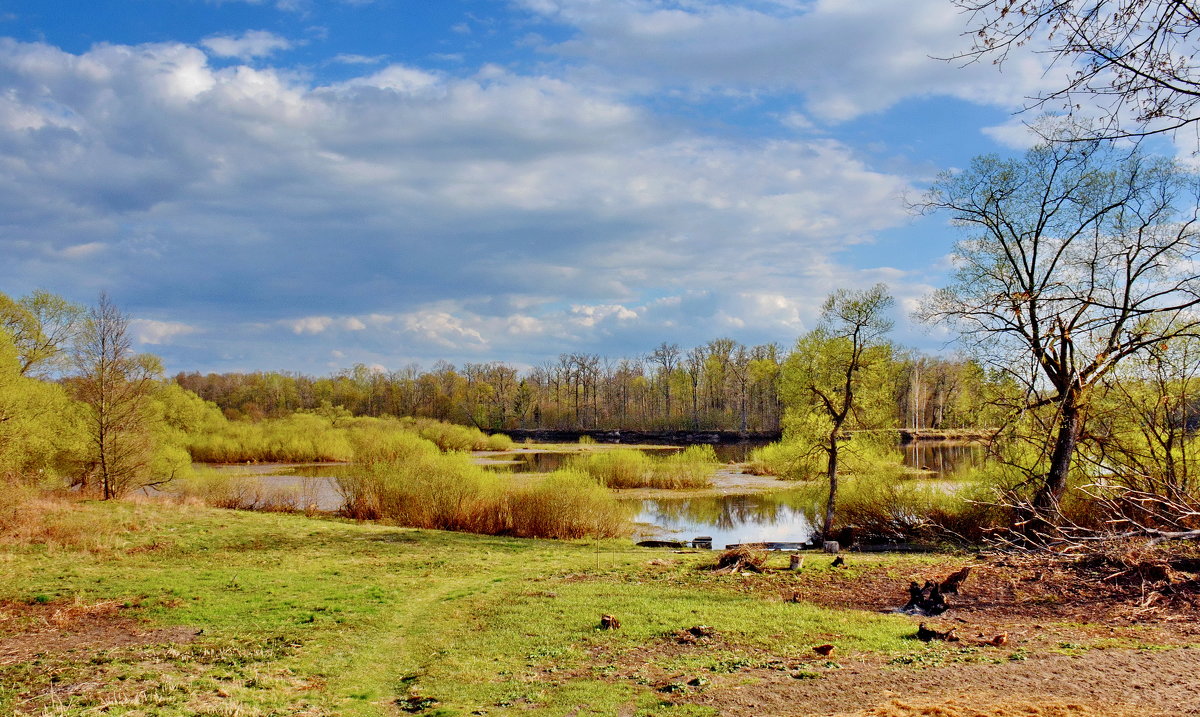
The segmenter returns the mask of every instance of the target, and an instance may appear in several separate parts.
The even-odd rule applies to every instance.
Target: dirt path
[[[716,707],[721,715],[938,715],[943,717],[1021,715],[1139,715],[1143,717],[1177,715],[1200,715],[1200,650],[1183,648],[1159,651],[1096,649],[1077,656],[1056,655],[1000,664],[972,664],[920,669],[873,665],[847,666],[820,679],[796,680],[786,672],[761,671],[754,684],[707,691],[691,701]]]

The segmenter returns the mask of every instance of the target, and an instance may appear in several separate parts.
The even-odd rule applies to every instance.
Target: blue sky
[[[964,49],[963,20],[947,0],[91,0],[0,0],[0,257],[0,291],[17,297],[39,287],[87,304],[105,290],[132,319],[142,349],[161,355],[170,371],[290,370],[323,373],[359,362],[391,369],[414,363],[502,360],[530,366],[572,350],[631,357],[667,340],[688,347],[718,337],[789,345],[815,322],[823,297],[836,288],[887,282],[898,299],[896,339],[908,345],[938,351],[948,337],[911,324],[904,312],[944,280],[954,233],[941,217],[914,217],[904,209],[938,171],[963,166],[976,154],[1014,151],[1026,142],[1017,109],[1049,82],[1037,55],[966,67],[933,59]]]

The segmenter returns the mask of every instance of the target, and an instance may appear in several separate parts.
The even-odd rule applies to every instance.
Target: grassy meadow
[[[0,710],[4,714],[232,715],[587,714],[693,715],[713,713],[679,698],[679,693],[736,683],[743,668],[764,667],[818,677],[838,663],[814,657],[811,646],[836,640],[841,661],[872,653],[916,654],[928,648],[907,638],[914,628],[905,618],[792,604],[752,588],[757,576],[712,574],[715,553],[675,555],[635,548],[624,540],[550,541],[423,530],[283,514],[219,510],[210,507],[110,501],[39,505],[37,510],[6,512],[0,547]],[[681,647],[674,638],[678,630],[707,624],[721,637],[718,645]],[[67,649],[47,649],[38,643],[49,624],[78,640]],[[621,629],[599,630],[601,614],[617,615]]]

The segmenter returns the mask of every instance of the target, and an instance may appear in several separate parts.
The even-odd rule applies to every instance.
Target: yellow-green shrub
[[[573,539],[588,537],[616,537],[625,533],[628,517],[627,511],[614,499],[611,493],[590,477],[577,471],[563,470],[548,474],[544,479],[531,485],[508,491],[508,511],[511,523],[510,534],[525,537]]]
[[[473,463],[466,453],[442,453],[432,442],[409,433],[365,430],[354,433],[356,456],[351,474],[338,480],[348,516],[364,519],[380,519],[412,527],[535,537],[574,538],[587,536],[610,537],[624,531],[624,512],[615,499],[594,481],[580,474],[552,474],[538,483],[519,487]]]
[[[712,485],[711,476],[718,462],[712,446],[693,446],[684,451],[661,458],[653,458],[641,450],[623,448],[576,455],[569,460],[568,467],[586,474],[604,486],[617,489],[646,487],[670,489],[706,487]]]

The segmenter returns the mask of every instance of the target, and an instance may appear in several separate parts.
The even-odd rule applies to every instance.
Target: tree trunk
[[[822,530],[822,538],[827,541],[832,534],[836,503],[836,499],[838,484],[838,455],[837,435],[836,428],[830,439],[827,469],[827,476],[829,484],[829,491]]]
[[[1080,410],[1073,396],[1068,394],[1062,404],[1060,424],[1051,459],[1050,465],[1043,484],[1035,496],[1033,504],[1036,511],[1043,512],[1054,508],[1065,491],[1069,470],[1080,432],[1081,422]]]

